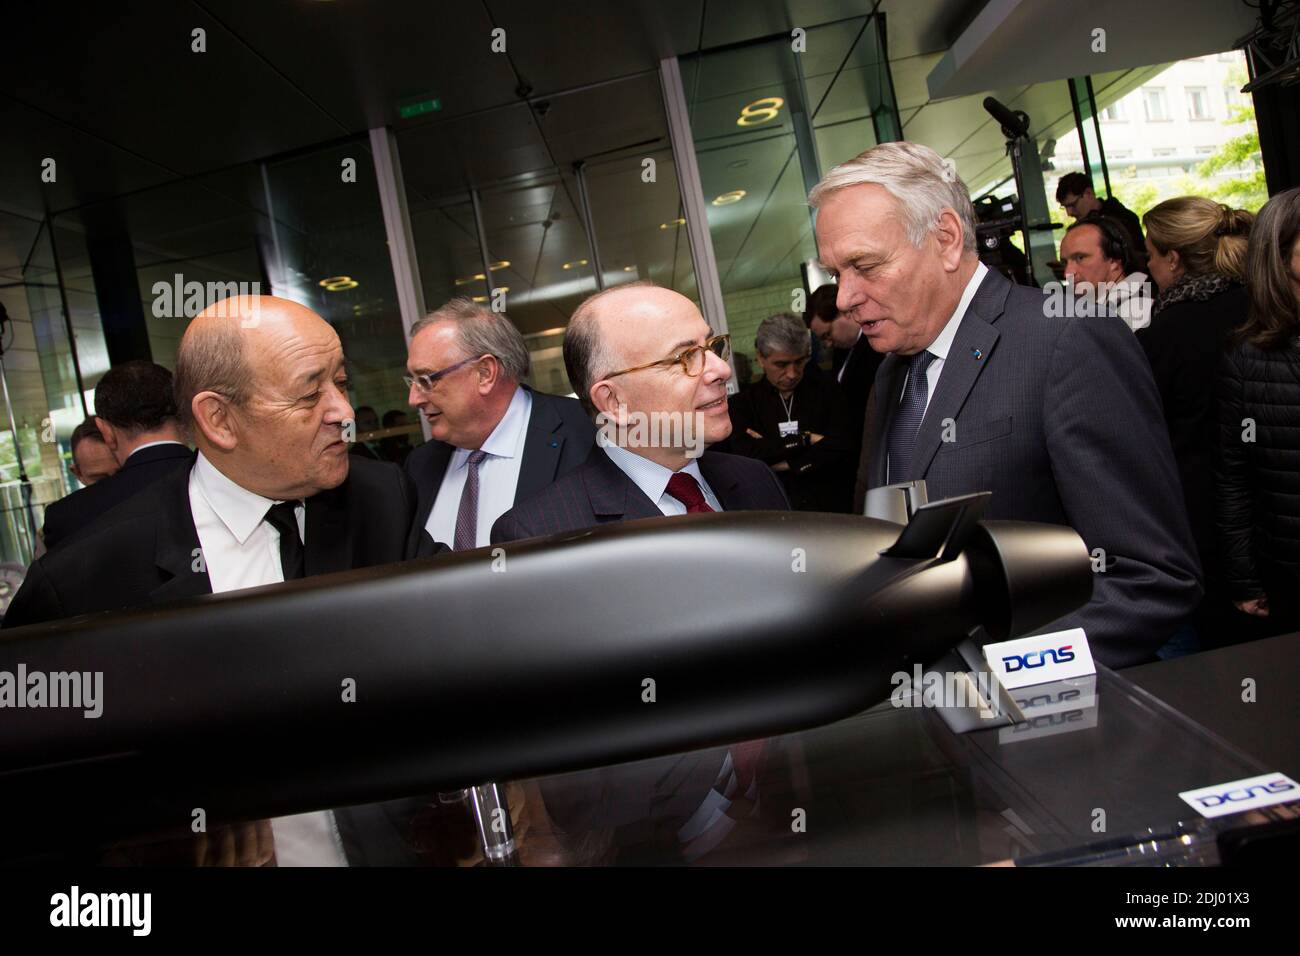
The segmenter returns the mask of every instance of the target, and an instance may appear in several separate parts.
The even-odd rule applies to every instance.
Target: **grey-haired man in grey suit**
[[[1096,660],[1115,668],[1147,662],[1195,608],[1201,593],[1199,568],[1157,390],[1141,349],[1119,317],[1071,317],[1040,290],[1014,285],[978,261],[973,210],[965,184],[932,149],[909,142],[884,143],[831,170],[810,194],[821,260],[839,281],[838,308],[858,322],[874,350],[887,354],[876,376],[876,415],[870,486],[925,478],[931,499],[985,490],[993,492],[985,517],[1065,524],[1079,532],[1094,558],[1094,589],[1090,602],[1050,628],[1084,627]]]

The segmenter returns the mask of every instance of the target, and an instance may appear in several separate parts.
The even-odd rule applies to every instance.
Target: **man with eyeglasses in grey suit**
[[[404,466],[419,495],[412,544],[417,557],[434,553],[434,542],[451,542],[454,551],[486,546],[493,523],[518,500],[537,493],[585,460],[594,443],[595,427],[576,400],[534,391],[521,383],[529,371],[529,351],[521,334],[504,313],[493,312],[461,296],[435,310],[412,327],[407,366],[408,401],[428,422],[433,439],[411,452]]]

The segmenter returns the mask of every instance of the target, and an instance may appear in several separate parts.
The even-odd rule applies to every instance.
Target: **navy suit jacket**
[[[519,476],[514,499],[516,503],[539,492],[584,461],[595,442],[595,425],[577,400],[541,393],[528,389],[532,396],[532,408],[528,424]],[[429,441],[412,451],[406,461],[405,468],[417,491],[417,509],[412,531],[412,548],[417,557],[435,553],[435,544],[424,528],[436,499],[455,448],[441,441]]]
[[[494,544],[537,536],[564,533],[606,523],[664,516],[658,506],[619,468],[602,448],[594,446],[585,462],[540,493],[519,503],[499,518],[492,528],[491,540]],[[768,466],[754,459],[707,450],[698,460],[702,474],[725,510],[789,510],[790,505],[782,485]]]
[[[721,747],[543,779],[539,785],[548,814],[560,829],[574,836],[605,828],[618,829],[617,845],[637,844],[647,860],[628,854],[628,862],[660,862],[675,859],[681,848],[674,834],[699,806],[715,781],[729,748]],[[490,538],[493,544],[584,529],[599,524],[664,516],[657,506],[597,445],[584,463],[538,494],[518,504],[495,522]],[[768,466],[755,459],[706,450],[699,460],[700,471],[725,510],[790,510],[783,486]]]
[[[1053,317],[1041,290],[1014,285],[991,270],[979,287],[957,331],[917,436],[911,474],[888,476],[893,482],[925,478],[930,501],[983,490],[993,493],[984,517],[1068,525],[1076,530],[1096,559],[1105,551],[1106,570],[1096,572],[1090,603],[1043,630],[1084,627],[1096,659],[1113,668],[1147,662],[1197,605],[1201,595],[1200,572],[1159,397],[1148,362],[1128,326],[1116,317]],[[887,431],[897,409],[908,359],[892,354],[885,357],[876,376],[876,440],[872,455],[871,487],[886,484]]]
[[[47,549],[52,549],[91,524],[108,511],[176,468],[192,460],[192,451],[183,444],[171,442],[138,450],[129,455],[118,472],[48,505],[45,510],[43,536]]]

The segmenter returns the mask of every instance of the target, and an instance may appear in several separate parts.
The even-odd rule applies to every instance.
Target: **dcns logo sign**
[[[1048,663],[1065,663],[1075,660],[1075,655],[1070,644],[1058,648],[1039,651],[1032,651],[1024,655],[1013,655],[1001,658],[1008,674],[1024,669],[1031,669],[1041,667]]]
[[[1244,801],[1257,797],[1281,793],[1295,789],[1295,785],[1285,780],[1279,780],[1267,783],[1229,791],[1219,794],[1209,794],[1195,798],[1203,807],[1212,808],[1228,803]]]

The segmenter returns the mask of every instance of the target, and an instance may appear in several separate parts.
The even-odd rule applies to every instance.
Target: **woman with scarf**
[[[1300,187],[1273,196],[1260,212],[1251,236],[1247,260],[1250,319],[1234,337],[1219,376],[1218,523],[1229,595],[1237,609],[1252,616],[1270,634],[1300,629]]]
[[[1206,593],[1194,620],[1169,643],[1160,656],[1172,656],[1233,641],[1247,619],[1234,609],[1227,595],[1215,523],[1215,486],[1213,472],[1218,425],[1215,391],[1216,374],[1232,331],[1244,324],[1247,314],[1246,253],[1253,215],[1201,197],[1186,196],[1163,201],[1143,216],[1150,274],[1159,289],[1150,326],[1136,334],[1148,357],[1161,396],[1189,518],[1200,557]]]

